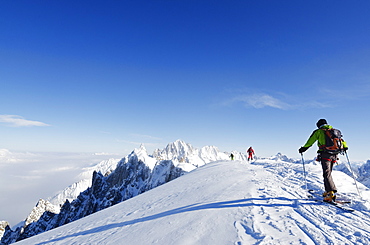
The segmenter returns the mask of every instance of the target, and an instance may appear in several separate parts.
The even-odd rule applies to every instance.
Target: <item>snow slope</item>
[[[351,178],[342,172],[334,171],[333,175],[340,192],[353,199],[353,206],[357,210],[350,214],[330,205],[307,200],[305,191],[301,164],[280,160],[262,159],[252,163],[241,161],[219,161],[208,164],[170,182],[116,205],[63,226],[21,241],[15,244],[161,244],[275,244],[370,244],[370,211],[369,204],[370,192],[368,188],[359,183],[362,196],[368,199],[360,200]],[[322,185],[320,166],[314,163],[306,164],[308,187],[319,191]]]
[[[87,168],[84,168],[82,173],[80,173],[78,177],[78,181],[69,186],[63,190],[58,192],[55,196],[48,198],[48,201],[58,207],[63,204],[67,200],[72,201],[77,198],[79,194],[91,186],[92,182],[92,176],[94,171],[100,172],[104,175],[107,175],[113,171],[116,167],[120,159],[114,159],[112,158],[107,160],[102,161],[99,163],[94,165]]]
[[[167,145],[165,149],[161,150],[157,149],[152,156],[148,155],[144,145],[141,145],[139,149],[134,150],[137,154],[138,158],[147,164],[150,169],[154,168],[158,160],[171,160],[185,171],[190,171],[196,168],[212,161],[229,159],[229,155],[220,151],[214,146],[205,146],[200,149],[194,148],[192,145],[181,140],[176,140],[176,141]],[[77,198],[79,194],[92,185],[92,176],[94,171],[99,172],[106,176],[107,175],[114,171],[120,159],[114,159],[112,158],[101,162],[88,168],[83,169],[84,171],[77,177],[78,181],[69,186],[63,190],[58,192],[55,196],[46,199],[57,207],[61,206],[68,198],[70,202]],[[246,160],[245,155],[234,151],[235,159]]]

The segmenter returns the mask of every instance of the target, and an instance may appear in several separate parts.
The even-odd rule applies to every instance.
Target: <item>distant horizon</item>
[[[253,145],[249,145],[244,147],[238,147],[239,150],[224,150],[216,145],[212,144],[206,144],[201,146],[197,146],[189,142],[185,141],[181,139],[176,139],[176,140],[166,143],[161,146],[158,144],[146,143],[142,143],[136,142],[131,150],[123,151],[121,153],[117,152],[105,152],[101,151],[94,152],[64,151],[27,151],[7,149],[0,149],[0,153],[1,157],[0,160],[5,161],[17,161],[17,159],[8,158],[7,153],[14,154],[21,154],[21,155],[37,153],[43,154],[52,154],[54,153],[63,156],[63,154],[90,154],[93,156],[110,156],[108,157],[115,156],[124,157],[130,154],[133,150],[140,148],[142,144],[146,149],[149,154],[153,153],[157,150],[162,150],[169,144],[174,143],[177,141],[182,141],[190,145],[195,148],[199,149],[203,147],[210,146],[217,147],[220,151],[230,153],[233,151],[236,151],[245,154],[249,147],[251,147],[254,149]],[[280,153],[287,156],[291,158],[301,159],[301,156],[293,153],[294,156],[284,153],[284,151],[277,151],[276,153],[266,154],[268,155],[257,154],[258,156],[266,158],[274,156]],[[316,145],[309,148],[309,152],[304,153],[304,156],[314,157],[317,155],[316,150]],[[363,159],[357,159],[354,161],[365,161],[370,160],[370,157]],[[349,151],[348,153],[349,157],[351,154]],[[341,154],[338,155],[341,156]]]
[[[9,200],[15,201],[18,205],[11,205],[5,214],[0,212],[0,219],[10,222],[11,226],[14,226],[25,219],[40,198],[45,200],[54,196],[55,194],[78,181],[77,177],[87,168],[98,164],[103,161],[114,159],[118,161],[131,153],[134,149],[126,154],[110,154],[106,153],[102,154],[90,153],[43,152],[34,153],[30,152],[14,152],[3,149],[0,149],[0,162],[4,176],[1,180],[0,189],[6,199],[0,199],[0,206],[7,206]],[[262,156],[257,154],[257,158],[267,159],[275,156],[280,153],[286,157],[300,161],[302,158],[295,158],[281,152],[278,152],[272,155]],[[369,159],[361,161],[350,161],[353,166],[367,163]],[[213,145],[207,145],[200,147],[194,146],[189,142],[183,141],[187,144],[189,144],[196,149]],[[304,155],[305,161],[311,161],[315,159]],[[154,152],[145,147],[149,156]],[[214,145],[220,152],[231,153],[221,149]],[[9,189],[7,183],[13,183],[13,187]],[[341,159],[344,164],[347,164],[346,159],[342,157]],[[16,170],[10,166],[13,164],[18,166]],[[164,146],[158,150],[163,150],[167,145]],[[238,151],[243,154],[247,152]],[[167,143],[169,144],[174,143],[175,141]],[[8,162],[4,161],[8,158]],[[6,219],[3,217],[11,217]]]

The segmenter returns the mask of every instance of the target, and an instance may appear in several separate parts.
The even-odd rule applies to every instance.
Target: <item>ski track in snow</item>
[[[298,243],[307,244],[370,244],[368,227],[370,227],[368,215],[364,215],[359,212],[352,213],[348,213],[323,203],[314,203],[310,200],[298,199],[294,199],[299,193],[293,190],[303,182],[296,172],[288,168],[288,172],[277,166],[266,170],[274,174],[278,180],[270,180],[266,182],[268,186],[259,189],[258,196],[267,197],[278,196],[283,193],[275,191],[280,189],[287,194],[292,196],[292,199],[278,198],[271,198],[255,204],[255,206],[246,212],[246,217],[241,221],[237,221],[235,224],[240,240],[237,244],[287,244],[294,243],[297,237],[301,237]],[[290,181],[289,185],[276,187],[281,183],[285,183],[288,178]],[[293,207],[283,211],[280,207],[285,205]],[[280,238],[275,234],[284,234]],[[292,241],[288,238],[291,236],[294,238]],[[353,220],[355,215],[359,219]],[[257,187],[261,184],[256,182]],[[274,234],[274,237],[267,235]],[[350,228],[347,224],[351,224]],[[346,235],[352,233],[354,235]]]
[[[306,199],[305,187],[301,165],[282,161],[257,160],[251,163],[240,161],[221,161],[208,164],[186,175],[117,205],[56,229],[22,241],[18,244],[166,244],[234,244],[238,245],[265,244],[370,244],[370,222],[369,209],[364,209],[349,213],[330,205]],[[309,187],[318,190],[322,186],[320,166],[307,166]],[[369,196],[369,189],[362,188],[363,194]],[[350,183],[350,177],[345,176],[345,182]],[[348,194],[354,196],[353,192]]]

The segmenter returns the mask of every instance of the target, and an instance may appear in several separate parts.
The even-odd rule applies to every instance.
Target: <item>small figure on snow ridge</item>
[[[234,160],[234,154],[232,152],[230,155],[231,160]]]
[[[247,149],[248,157],[248,161],[251,160],[253,160],[253,154],[255,157],[255,153],[252,147],[253,146],[249,147],[248,151]]]

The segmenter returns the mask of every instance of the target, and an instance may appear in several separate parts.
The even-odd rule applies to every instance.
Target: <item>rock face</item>
[[[53,205],[49,202],[42,199],[40,199],[29,215],[25,221],[25,226],[29,225],[30,224],[39,220],[44,213],[44,212],[48,212],[56,214],[57,213],[59,213],[59,209],[55,206]]]
[[[49,201],[53,204],[59,207],[68,199],[70,202],[77,198],[79,194],[91,186],[92,182],[92,178],[91,177],[94,171],[100,172],[106,176],[113,172],[117,165],[120,159],[109,159],[101,162],[96,165],[82,169],[85,170],[76,178],[80,179],[78,182],[74,183],[58,193],[54,196],[47,199]]]
[[[133,197],[144,192],[174,179],[186,172],[180,168],[175,166],[172,160],[164,160],[158,161],[148,155],[143,145],[140,149],[136,149],[130,154],[119,162],[115,170],[107,176],[103,176],[100,172],[94,172],[92,178],[92,185],[71,202],[67,200],[62,206],[59,213],[54,209],[45,200],[40,200],[38,204],[27,219],[24,226],[18,228],[14,231],[6,224],[4,234],[1,240],[1,244],[9,244],[35,235],[48,230],[58,227],[96,212]]]
[[[158,186],[168,182],[198,167],[213,161],[224,160],[229,160],[229,153],[220,152],[215,146],[206,146],[200,149],[195,148],[189,144],[179,140],[169,144],[162,150],[156,149],[151,157],[148,153],[143,145],[121,160],[116,164],[114,159],[102,162],[98,166],[99,171],[93,171],[92,176],[91,186],[80,191],[87,183],[77,183],[67,188],[59,195],[51,199],[52,203],[45,201],[41,199],[25,221],[23,226],[12,230],[8,224],[3,224],[4,233],[1,241],[1,245],[8,244],[18,241],[66,224],[126,200]],[[234,151],[235,160],[245,160],[248,158],[244,154]],[[61,203],[61,198],[65,198],[63,203]],[[75,198],[77,192],[79,195]],[[53,203],[58,205],[54,207]]]
[[[5,227],[9,226],[9,223],[6,221],[0,221],[0,237],[2,237],[5,231]]]

